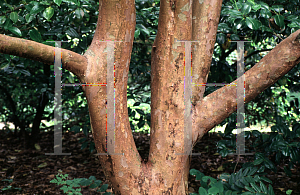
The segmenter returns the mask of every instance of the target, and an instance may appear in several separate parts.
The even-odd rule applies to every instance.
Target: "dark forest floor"
[[[73,132],[63,133],[63,152],[73,153],[67,156],[50,156],[44,154],[53,152],[53,132],[45,133],[41,133],[41,138],[39,143],[41,150],[28,150],[24,149],[22,142],[0,131],[0,194],[63,194],[62,190],[59,189],[61,186],[48,182],[53,179],[58,172],[58,170],[62,170],[64,174],[69,174],[69,179],[78,178],[88,178],[93,175],[99,180],[103,181],[103,184],[110,184],[105,178],[98,160],[95,151],[91,154],[88,149],[80,150],[81,144],[77,141],[84,136],[81,132],[75,135]],[[226,172],[231,174],[236,164],[236,156],[229,156],[222,158],[216,151],[216,142],[221,138],[215,133],[210,133],[205,135],[199,143],[195,147],[193,152],[198,153],[202,152],[200,156],[193,156],[192,160],[191,167],[200,171],[206,175],[215,178],[222,173]],[[276,195],[286,194],[287,189],[293,190],[292,195],[300,194],[300,173],[299,166],[292,169],[292,177],[287,177],[283,170],[284,163],[277,166],[277,173],[267,171],[266,177],[270,179]],[[134,133],[134,137],[138,148],[142,158],[147,160],[149,145],[149,136],[144,134]],[[189,192],[197,192],[200,185],[198,181],[195,181],[194,176],[189,176]],[[248,155],[240,158],[237,168],[239,170],[243,162],[253,161],[253,156]],[[10,185],[22,191],[1,191],[2,188]],[[100,194],[90,189],[82,188],[82,194]],[[11,184],[7,181],[1,181],[4,179],[10,179],[14,180]]]

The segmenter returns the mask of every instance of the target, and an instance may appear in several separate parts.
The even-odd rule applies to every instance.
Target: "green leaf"
[[[66,29],[66,33],[72,37],[74,38],[75,36],[76,38],[80,36],[79,35],[76,31],[75,29],[70,27],[67,31]]]
[[[260,192],[260,188],[254,183],[250,183],[250,184],[252,187],[256,192]]]
[[[261,5],[262,10],[263,9],[269,10],[270,9],[268,4],[265,3],[261,1],[259,1],[258,4]]]
[[[138,38],[140,34],[140,30],[138,28],[135,32],[134,38],[135,36],[136,40]]]
[[[30,12],[31,15],[36,14],[42,11],[43,9],[44,11],[44,7],[39,4],[35,4],[37,5],[33,6]]]
[[[216,187],[212,187],[208,189],[208,193],[211,194],[217,195],[215,194],[219,193],[219,189]]]
[[[42,38],[39,32],[35,29],[31,29],[29,32],[30,37],[33,41],[40,42],[42,41]]]
[[[32,15],[28,13],[29,14],[26,14],[25,18],[27,23],[29,23],[34,19],[34,15]]]
[[[74,126],[70,128],[72,129],[69,131],[74,131],[75,134],[79,133],[81,128],[78,126]]]
[[[4,16],[0,16],[0,25],[4,24],[6,20],[6,17]]]
[[[248,17],[246,17],[246,24],[249,28],[253,30],[257,30],[259,29],[261,25],[260,21],[259,21],[256,19]]]
[[[269,179],[265,177],[261,176],[260,175],[260,179],[269,183],[271,183],[273,182]]]
[[[75,14],[78,19],[82,19],[84,15],[84,13],[82,9],[77,8],[75,11]]]
[[[216,179],[209,176],[204,176],[203,178],[202,176],[202,181],[207,182],[209,180],[212,182],[210,183],[215,183],[218,181]]]
[[[275,195],[273,189],[273,188],[270,184],[268,190],[268,195]]]
[[[277,12],[278,13],[279,13],[284,10],[284,9],[283,5],[274,5],[270,8],[273,10]]]
[[[258,165],[262,163],[264,160],[262,159],[256,159],[253,163],[254,165]]]
[[[251,192],[245,192],[240,195],[253,195],[253,193]]]
[[[246,188],[247,190],[252,192],[255,193],[256,191],[252,188],[248,186],[245,186],[245,190]]]
[[[251,12],[251,6],[248,4],[244,3],[242,6],[241,10],[243,13],[245,15]]]
[[[79,183],[81,186],[89,186],[92,182],[93,181],[85,178],[82,178]]]
[[[288,147],[286,147],[282,149],[282,154],[285,156],[289,156],[290,154],[290,148]]]
[[[139,102],[135,102],[133,106],[138,106],[142,103]]]
[[[272,17],[272,13],[267,9],[261,9],[260,11],[260,15],[264,18],[268,18]]]
[[[276,15],[275,17],[274,15],[274,20],[277,25],[282,29],[285,27],[284,18],[284,16],[280,15]]]
[[[253,4],[252,9],[256,11],[260,9],[261,7],[261,5],[257,4],[255,5],[254,6]]]
[[[43,13],[43,15],[47,20],[51,20],[50,19],[54,14],[54,9],[51,7],[49,7],[45,9]]]
[[[21,37],[22,37],[22,34],[20,30],[16,27],[9,27],[8,30],[17,35]]]
[[[216,38],[217,43],[219,43],[221,45],[225,43],[226,39],[226,35],[222,33],[218,33],[217,36],[217,40]]]
[[[261,191],[265,193],[266,195],[268,192],[267,188],[264,183],[260,181],[260,185]]]
[[[258,137],[262,134],[257,130],[254,130],[251,132],[254,137]]]
[[[218,31],[221,31],[223,33],[230,33],[231,32],[231,28],[227,25],[229,24],[223,23],[219,23],[218,26]]]
[[[62,0],[53,0],[55,4],[56,3],[59,7],[62,2]]]
[[[18,14],[15,12],[11,12],[10,15],[10,19],[14,22],[12,23],[16,23],[18,20]]]
[[[89,128],[88,130],[87,126],[84,126],[83,128],[83,132],[86,137],[88,136]]]
[[[70,3],[74,3],[78,6],[81,4],[77,1],[79,0],[62,0],[65,2]]]
[[[250,176],[254,174],[258,169],[257,167],[250,167],[250,171],[248,172],[248,176]]]
[[[227,190],[229,191],[226,191],[225,195],[232,195],[232,191],[231,190]]]
[[[239,40],[240,40],[239,36],[236,34],[231,34],[230,39],[234,41]]]
[[[145,115],[144,111],[140,109],[136,109],[137,112],[142,115]]]
[[[202,195],[208,195],[207,191],[202,187],[200,187],[198,191],[199,194]]]
[[[204,175],[204,174],[200,172],[201,171],[194,169],[192,169],[188,172],[190,172],[190,175],[196,176],[195,180],[198,181],[200,181]]]
[[[103,184],[100,189],[100,192],[105,192],[108,188],[108,184]]]

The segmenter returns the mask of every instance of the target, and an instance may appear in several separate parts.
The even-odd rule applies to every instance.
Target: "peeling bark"
[[[205,1],[198,1],[184,0],[161,0],[160,13],[158,31],[151,53],[151,134],[149,158],[148,162],[143,162],[136,148],[129,123],[127,107],[127,84],[129,65],[135,30],[135,7],[134,0],[122,0],[116,1],[100,0],[97,28],[91,45],[83,56],[63,49],[63,68],[68,69],[80,77],[81,81],[89,83],[105,83],[107,78],[107,43],[99,40],[111,40],[124,42],[115,42],[115,114],[115,153],[121,153],[125,155],[99,155],[100,162],[107,178],[111,181],[115,194],[134,195],[140,194],[163,195],[182,195],[188,192],[189,159],[188,155],[179,155],[185,151],[184,140],[184,65],[184,43],[175,40],[197,40],[201,42],[193,44],[193,83],[206,83],[212,56],[222,2],[221,0]],[[300,29],[278,45],[250,70],[245,73],[246,87],[246,102],[250,101],[294,67],[300,60]],[[206,133],[236,110],[236,86],[226,86],[203,98],[205,87],[193,87],[192,113],[193,145]],[[95,145],[98,153],[106,153],[106,86],[95,85],[83,87],[87,97]],[[53,47],[47,46],[31,41],[0,35],[0,52],[36,60],[49,64],[53,64]]]

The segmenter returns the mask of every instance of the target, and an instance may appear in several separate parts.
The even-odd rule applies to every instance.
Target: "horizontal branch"
[[[299,30],[292,34],[279,44],[254,66],[244,74],[245,78],[245,97],[238,97],[245,99],[245,103],[247,103],[253,99],[259,94],[272,85],[300,62],[300,30]],[[237,93],[236,95],[237,87],[232,85],[230,86],[225,86],[208,95],[194,106],[192,118],[193,118],[193,143],[200,139],[207,132],[225,119],[237,110]],[[236,84],[241,77],[232,82]]]
[[[50,46],[40,43],[29,40],[13,37],[8,36],[0,34],[0,53],[9,54],[41,62],[48,65],[54,65],[54,51],[55,47]],[[62,68],[70,71],[80,78],[83,78],[85,70],[87,65],[87,61],[85,57],[81,55],[71,51],[65,49],[61,49],[62,55]]]

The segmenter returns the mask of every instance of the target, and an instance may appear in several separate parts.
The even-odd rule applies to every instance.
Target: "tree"
[[[127,85],[129,65],[135,30],[136,17],[135,12],[135,2],[131,0],[110,1],[100,0],[97,27],[91,44],[84,55],[62,49],[62,67],[76,74],[82,83],[104,83],[107,79],[107,58],[109,47],[106,42],[100,42],[100,40],[112,40],[124,42],[115,42],[115,125],[115,153],[125,155],[99,155],[99,159],[107,177],[111,182],[116,194],[187,194],[187,182],[189,167],[189,155],[180,155],[187,150],[189,154],[191,148],[185,145],[184,116],[186,107],[190,106],[193,111],[190,115],[192,122],[192,135],[190,139],[193,145],[202,138],[202,136],[215,126],[220,123],[232,113],[236,111],[237,103],[235,86],[225,86],[203,98],[205,86],[192,86],[192,101],[190,105],[185,105],[184,92],[184,58],[185,48],[183,43],[175,40],[199,40],[192,46],[193,60],[193,83],[206,83],[210,68],[222,4],[222,0],[204,1],[161,1],[157,35],[152,48],[151,59],[151,136],[148,162],[143,162],[135,146],[128,118],[127,99]],[[249,102],[260,93],[273,84],[300,62],[300,29],[281,42],[258,63],[245,73],[245,102]],[[106,87],[100,86],[83,86],[88,103],[95,144],[98,153],[106,153]],[[53,47],[28,40],[21,39],[0,34],[0,53],[19,56],[42,62],[49,65],[54,63]],[[231,83],[237,83],[242,78],[239,78]],[[187,62],[190,56],[185,56]],[[257,25],[254,21],[252,25]]]

